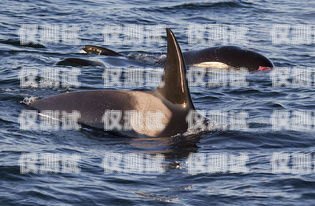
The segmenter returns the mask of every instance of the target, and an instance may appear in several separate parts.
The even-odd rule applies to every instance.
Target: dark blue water
[[[313,24],[315,19],[314,2],[305,0],[299,1],[280,0],[272,1],[172,1],[168,2],[152,1],[105,1],[101,0],[57,1],[14,1],[2,0],[0,10],[0,153],[0,205],[212,205],[310,205],[314,204],[315,195],[314,164],[312,160],[308,162],[312,168],[306,173],[300,172],[274,173],[270,163],[271,157],[275,152],[300,153],[313,155],[315,141],[314,130],[272,130],[268,119],[274,110],[302,111],[314,111],[314,87],[273,87],[268,73],[254,73],[247,76],[249,85],[245,87],[191,87],[192,97],[196,108],[204,110],[220,110],[245,111],[249,113],[250,130],[236,130],[205,134],[198,139],[179,140],[175,138],[152,139],[148,138],[127,138],[89,129],[77,131],[25,131],[20,129],[18,118],[25,106],[20,103],[25,97],[42,97],[67,91],[97,89],[103,88],[102,67],[88,67],[81,70],[81,87],[68,89],[30,88],[21,88],[18,74],[22,68],[29,67],[41,69],[54,66],[59,60],[69,57],[80,57],[79,50],[85,44],[103,45],[117,51],[153,62],[155,58],[166,51],[166,42],[137,44],[124,43],[104,44],[102,30],[106,25],[117,24],[162,25],[173,28],[181,46],[184,51],[222,45],[218,41],[196,44],[187,42],[187,27],[192,24],[216,24],[248,27],[247,43],[236,42],[232,44],[257,51],[269,57],[279,69],[286,67],[302,66],[310,68],[314,67],[315,61],[314,43],[302,44],[273,44],[270,34],[273,24]],[[61,44],[20,45],[18,32],[23,24],[76,24],[81,28],[79,44],[67,45]],[[126,154],[164,154],[163,171],[151,174],[123,172],[105,173],[102,163],[106,152]],[[32,172],[24,174],[21,170],[20,155],[29,153],[40,155],[47,154],[80,155],[79,173],[45,172]],[[191,154],[214,154],[234,155],[247,154],[247,172],[209,172],[205,171],[195,174],[188,171]],[[107,67],[116,68],[131,68],[144,66],[121,58],[102,58]],[[153,69],[157,67],[150,65],[145,66]],[[124,89],[138,89],[133,87]]]

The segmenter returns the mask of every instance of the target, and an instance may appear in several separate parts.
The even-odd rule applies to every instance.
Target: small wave
[[[165,59],[165,55],[159,55],[143,53],[136,52],[132,52],[127,55],[128,57],[137,61],[146,63],[151,64],[159,63],[164,57]]]
[[[7,124],[8,124],[8,125],[16,122],[8,120],[7,120],[3,118],[0,118],[0,122],[4,124],[2,125]]]
[[[151,193],[144,192],[140,192],[140,191],[138,192],[134,192],[138,195],[145,198],[161,202],[168,203],[179,203],[179,199],[178,197],[174,197],[163,195],[159,195]]]
[[[0,43],[5,44],[16,46],[26,47],[39,48],[47,48],[43,45],[38,43],[33,43],[31,42],[23,44],[18,40],[12,39],[8,39],[6,40],[0,40]]]
[[[280,103],[274,102],[268,102],[267,105],[268,106],[275,109],[285,109],[286,107]]]
[[[193,9],[212,8],[246,8],[250,7],[251,3],[243,2],[238,0],[234,0],[226,1],[222,0],[224,1],[208,1],[201,2],[187,3],[176,5],[169,7],[164,7],[162,8],[169,9]]]

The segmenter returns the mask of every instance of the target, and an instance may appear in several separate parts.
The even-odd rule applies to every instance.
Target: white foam
[[[20,103],[28,105],[32,103],[37,99],[39,98],[32,96],[30,97],[26,97],[21,101],[20,102]]]

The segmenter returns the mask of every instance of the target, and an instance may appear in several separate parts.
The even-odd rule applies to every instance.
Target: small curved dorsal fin
[[[88,54],[94,54],[108,56],[122,56],[122,55],[114,51],[107,48],[93,45],[85,45],[83,49],[82,50]]]
[[[173,33],[170,29],[166,29],[167,35],[167,56],[165,65],[164,69],[164,73],[163,80],[161,84],[156,90],[166,99],[174,104],[178,104],[183,106],[185,108],[194,109],[189,90],[188,85],[186,78],[186,67],[182,53],[178,43]]]

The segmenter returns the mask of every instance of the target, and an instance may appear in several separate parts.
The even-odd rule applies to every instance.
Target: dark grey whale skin
[[[188,129],[188,124],[186,120],[187,115],[191,110],[195,110],[190,94],[188,84],[186,78],[186,67],[181,50],[175,37],[171,30],[167,28],[167,56],[164,69],[164,75],[163,80],[159,87],[152,91],[130,91],[108,90],[84,91],[65,93],[59,95],[48,97],[31,102],[29,106],[39,111],[48,110],[72,112],[77,110],[81,115],[79,119],[80,124],[100,129],[104,129],[104,124],[102,120],[103,115],[106,110],[118,110],[124,112],[130,110],[134,110],[143,112],[152,111],[157,111],[163,113],[165,125],[163,129],[154,131],[147,129],[142,130],[133,126],[126,134],[125,130],[122,134],[134,137],[134,136],[167,137],[185,133]]]

